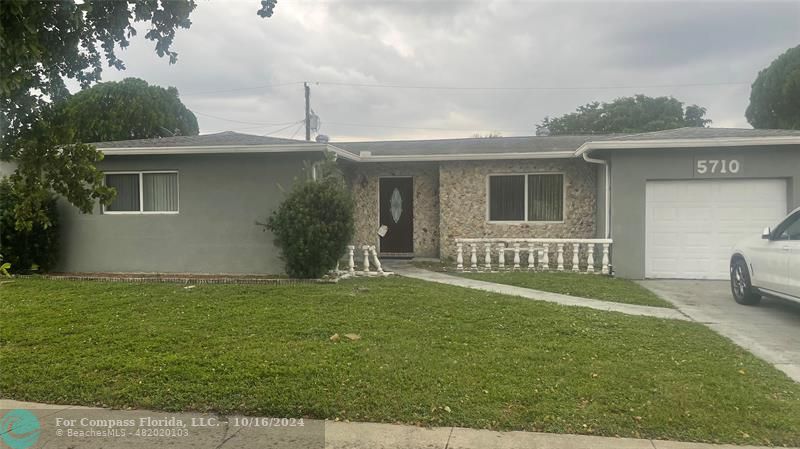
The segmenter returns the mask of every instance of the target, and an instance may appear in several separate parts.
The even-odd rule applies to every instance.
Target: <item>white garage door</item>
[[[759,236],[764,227],[776,225],[787,213],[787,188],[785,180],[725,180],[649,181],[646,187],[646,224],[645,275],[649,278],[728,279],[728,267],[732,247],[743,238]]]

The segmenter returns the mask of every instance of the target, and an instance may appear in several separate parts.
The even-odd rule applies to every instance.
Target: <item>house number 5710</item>
[[[740,160],[734,159],[697,159],[695,168],[697,174],[734,174],[739,173],[741,166]]]

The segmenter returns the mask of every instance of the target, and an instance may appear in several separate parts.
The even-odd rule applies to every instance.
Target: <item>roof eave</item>
[[[771,136],[769,137],[738,137],[716,138],[670,139],[638,140],[618,140],[590,141],[583,144],[575,151],[575,156],[580,156],[593,150],[610,149],[645,149],[682,148],[686,149],[716,147],[734,147],[768,145],[800,145],[800,136]]]
[[[566,151],[554,151],[534,153],[486,153],[464,154],[424,154],[402,155],[356,155],[348,153],[357,159],[350,159],[360,162],[429,162],[452,161],[487,160],[528,159],[543,159],[570,158],[575,156],[573,151],[570,150]]]
[[[288,153],[324,151],[330,151],[350,159],[353,155],[331,145],[323,143],[309,143],[307,144],[283,144],[261,145],[234,145],[200,146],[148,147],[119,147],[97,148],[107,156],[130,155],[172,155],[195,154],[236,154],[259,153]]]

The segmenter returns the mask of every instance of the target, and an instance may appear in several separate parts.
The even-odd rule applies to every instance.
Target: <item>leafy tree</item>
[[[81,142],[92,142],[163,137],[174,135],[197,135],[199,131],[196,116],[185,107],[178,97],[178,91],[173,87],[165,88],[149,85],[146,81],[136,78],[127,78],[119,82],[99,83],[72,96],[60,106],[64,115],[63,119],[75,130],[74,139]]]
[[[319,278],[335,267],[343,254],[354,233],[354,204],[349,190],[330,157],[326,162],[317,166],[317,180],[309,179],[297,183],[284,201],[272,214],[265,225],[274,234],[276,246],[280,249],[287,273],[292,277],[303,278]]]
[[[47,228],[38,224],[29,230],[17,230],[14,224],[16,219],[14,215],[15,206],[22,200],[20,193],[14,190],[11,182],[3,179],[0,183],[0,247],[2,247],[4,262],[0,261],[0,265],[9,263],[8,271],[23,272],[37,266],[45,272],[54,266],[58,258],[58,215],[55,198],[52,194],[44,200],[43,209],[51,223]]]
[[[148,26],[145,38],[155,42],[155,51],[160,57],[168,56],[171,64],[177,61],[177,54],[170,49],[177,29],[191,27],[189,16],[196,6],[194,0],[133,0],[129,1],[85,0],[79,2],[75,0],[1,0],[0,5],[0,125],[0,160],[17,160],[18,167],[11,181],[24,200],[15,207],[16,227],[31,230],[35,224],[45,226],[50,224],[43,209],[47,195],[52,191],[61,194],[83,212],[90,212],[96,200],[107,204],[113,198],[113,191],[102,186],[102,177],[93,164],[102,159],[102,154],[92,147],[75,141],[75,130],[58,121],[59,113],[53,105],[63,101],[69,94],[64,82],[67,78],[77,80],[84,88],[101,79],[103,57],[109,66],[124,70],[124,63],[116,56],[116,49],[128,46],[130,38],[136,34],[135,23],[140,22]],[[262,0],[258,16],[271,17],[276,0]]]
[[[537,127],[537,135],[596,134],[647,132],[686,127],[704,127],[712,121],[704,117],[707,109],[694,105],[687,106],[684,110],[683,103],[672,97],[650,97],[640,94],[633,97],[620,97],[609,103],[594,102],[578,107],[576,111],[556,118],[545,117]]]
[[[776,59],[766,68],[760,71],[751,89],[750,102],[745,114],[748,121],[754,128],[777,129],[800,129],[800,45],[788,50]]]

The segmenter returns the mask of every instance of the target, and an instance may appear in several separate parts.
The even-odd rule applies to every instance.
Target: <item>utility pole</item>
[[[305,101],[305,137],[306,141],[311,141],[311,134],[310,111],[310,88],[308,83],[304,81]]]

